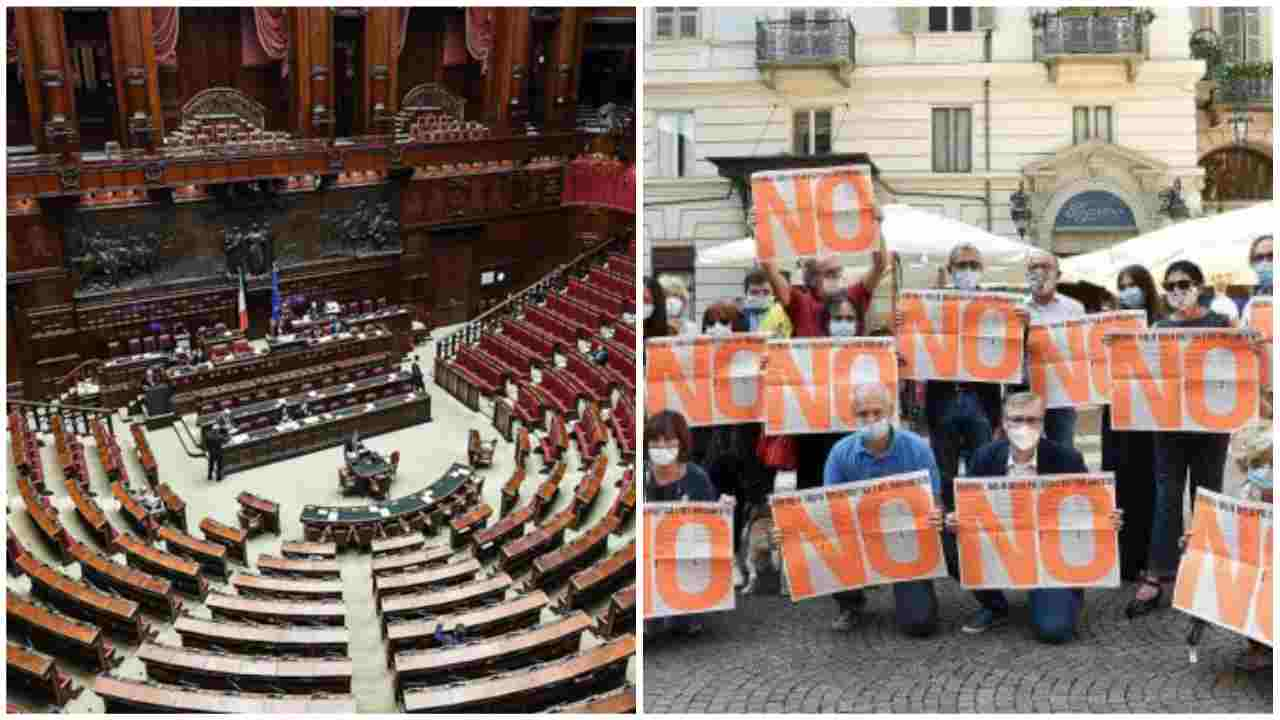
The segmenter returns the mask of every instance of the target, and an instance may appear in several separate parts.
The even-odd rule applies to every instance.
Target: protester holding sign
[[[1152,471],[1154,464],[1154,433],[1147,431],[1114,431],[1111,425],[1111,406],[1103,406],[1101,424],[1102,470],[1114,472],[1118,505],[1125,513],[1125,523],[1119,534],[1122,579],[1128,581],[1137,580],[1145,563],[1149,547],[1155,500],[1155,492]],[[1144,310],[1147,326],[1152,327],[1163,318],[1161,300],[1150,272],[1139,264],[1123,268],[1117,278],[1119,307],[1124,310]]]
[[[1005,437],[977,451],[969,474],[973,477],[1036,476],[1088,472],[1083,457],[1076,449],[1052,441],[1043,434],[1046,413],[1043,400],[1033,393],[1021,392],[1006,396],[1004,408]],[[1037,637],[1041,642],[1054,643],[1067,642],[1072,638],[1083,602],[1083,590],[1079,588],[1037,588],[1029,591],[1032,623]],[[979,633],[1008,623],[1009,603],[1000,590],[975,590],[974,595],[982,607],[961,629],[967,633]],[[947,515],[947,526],[954,531],[958,528],[957,514]],[[1118,524],[1120,518],[1117,514],[1111,519]]]
[[[891,475],[927,470],[930,475],[935,502],[941,487],[941,478],[931,450],[925,440],[910,431],[892,426],[893,398],[882,384],[858,385],[854,390],[854,413],[864,429],[839,441],[832,450],[825,465],[823,486],[828,487],[866,481]],[[937,628],[938,606],[932,580],[920,580],[893,584],[897,625],[905,634],[920,637],[932,634]],[[867,603],[864,591],[857,590],[834,594],[840,612],[832,626],[836,631],[847,631],[854,627]]]
[[[1270,233],[1255,239],[1251,245],[1249,255],[1250,265],[1257,276],[1258,281],[1252,296],[1257,297],[1263,296],[1268,297],[1272,296],[1273,280],[1273,237]]]
[[[1030,324],[1042,324],[1086,316],[1085,309],[1081,303],[1058,292],[1057,285],[1060,278],[1059,259],[1051,253],[1038,252],[1029,257],[1027,275],[1031,296],[1026,304]],[[1074,448],[1074,438],[1077,415],[1076,409],[1071,407],[1047,409],[1044,420],[1044,433],[1050,440],[1070,448]]]
[[[1225,433],[1157,432],[1154,439],[1156,496],[1146,571],[1140,579],[1134,598],[1126,608],[1130,618],[1146,615],[1157,608],[1164,592],[1162,584],[1174,581],[1178,562],[1178,540],[1183,534],[1183,498],[1189,476],[1193,498],[1197,487],[1221,492],[1230,434]],[[1197,265],[1187,260],[1178,260],[1167,267],[1163,285],[1172,315],[1154,324],[1154,328],[1230,328],[1230,320],[1203,307],[1197,302],[1204,283],[1203,273]]]
[[[683,416],[673,411],[663,411],[652,416],[646,421],[644,439],[647,460],[643,496],[644,502],[697,501],[714,501],[717,495],[705,471],[690,460],[692,442],[688,425]],[[702,631],[702,623],[694,616],[682,616],[645,621],[645,634],[669,630],[693,636]]]
[[[661,286],[652,276],[645,278],[642,316],[643,320],[643,336],[646,340],[659,337],[665,337],[671,334],[666,312],[666,296]]]

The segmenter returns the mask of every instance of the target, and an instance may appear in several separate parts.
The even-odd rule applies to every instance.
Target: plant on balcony
[[[1206,72],[1203,79],[1210,79],[1221,65],[1224,53],[1219,35],[1210,28],[1203,28],[1193,33],[1189,42],[1191,56],[1196,59],[1203,59],[1206,63]]]
[[[1225,64],[1218,65],[1214,78],[1222,82],[1229,82],[1239,80],[1270,80],[1273,76],[1273,64],[1270,60],[1265,62],[1248,62]]]

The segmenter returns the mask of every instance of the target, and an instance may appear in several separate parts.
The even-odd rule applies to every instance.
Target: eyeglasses
[[[1251,259],[1252,262],[1273,262],[1273,253],[1268,253],[1264,254],[1261,253],[1254,255]]]
[[[839,321],[856,322],[856,317],[852,315],[836,315],[831,317],[831,321]]]
[[[968,261],[964,262],[957,262],[951,266],[952,271],[981,271],[982,267],[981,263],[974,261]]]
[[[1164,283],[1163,287],[1166,292],[1172,292],[1176,290],[1186,291],[1195,287],[1197,284],[1190,280],[1178,280]]]
[[[1012,425],[1039,425],[1043,423],[1043,418],[1040,416],[1023,416],[1011,415],[1006,417],[1007,422]]]

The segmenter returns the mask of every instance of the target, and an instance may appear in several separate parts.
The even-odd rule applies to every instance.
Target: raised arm
[[[863,276],[860,281],[869,293],[874,293],[886,270],[890,260],[888,251],[882,248],[875,251],[872,256],[872,266]]]
[[[775,297],[780,304],[785,308],[790,305],[791,293],[790,284],[777,268],[773,261],[761,261],[760,265],[766,274],[767,278]]]

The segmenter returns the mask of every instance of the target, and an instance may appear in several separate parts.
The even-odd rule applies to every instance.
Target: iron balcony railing
[[[847,17],[842,19],[797,21],[793,20],[757,21],[757,65],[802,66],[855,64],[855,29]]]
[[[1258,105],[1265,104],[1270,106],[1273,102],[1273,86],[1271,77],[1251,77],[1247,78],[1230,78],[1219,80],[1216,100],[1220,102],[1238,104]]]
[[[1142,28],[1149,20],[1149,16],[1133,9],[1091,8],[1086,12],[1073,12],[1061,10],[1054,12],[1043,12],[1034,17],[1036,56],[1038,60],[1061,55],[1102,54],[1142,54],[1144,49]]]

